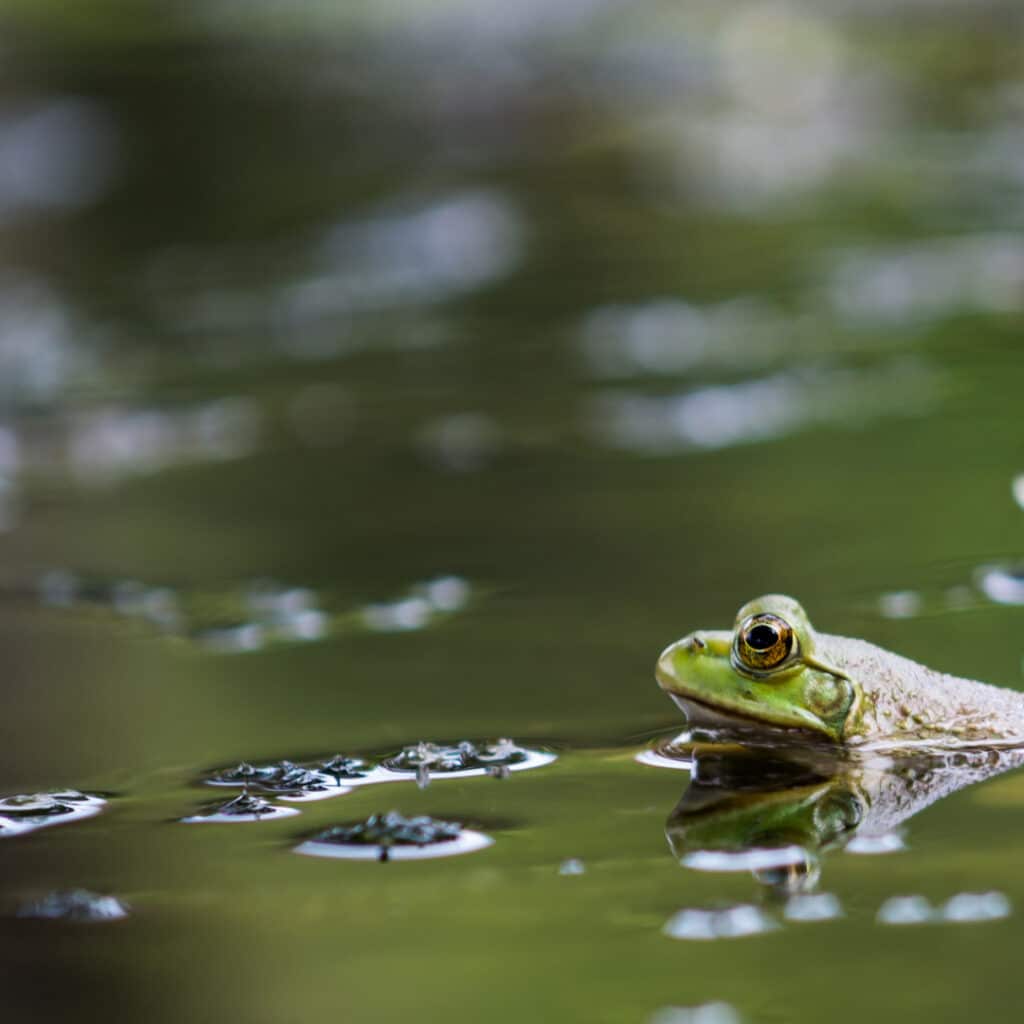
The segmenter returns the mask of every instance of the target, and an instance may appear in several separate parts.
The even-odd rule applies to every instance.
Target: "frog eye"
[[[787,622],[777,616],[769,614],[757,614],[749,617],[743,621],[737,632],[734,646],[735,654],[743,666],[756,671],[763,671],[777,668],[790,657],[796,644],[795,634]]]

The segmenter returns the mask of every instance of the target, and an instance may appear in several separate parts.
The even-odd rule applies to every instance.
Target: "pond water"
[[[0,797],[76,790],[93,798],[82,820],[0,838],[0,970],[4,1005],[21,1020],[453,1021],[726,1022],[1004,1019],[1022,994],[1017,951],[1024,936],[1024,776],[1015,770],[946,794],[888,833],[833,842],[807,831],[808,807],[846,808],[884,780],[745,781],[730,798],[815,861],[770,865],[692,858],[687,771],[634,760],[684,724],[652,679],[661,648],[696,627],[726,628],[740,604],[766,590],[797,595],[821,630],[862,637],[945,671],[1024,690],[1024,353],[1024,80],[1020,71],[1020,13],[1012,3],[785,3],[329,4],[106,3],[81,15],[41,0],[0,7],[0,648]],[[179,821],[239,792],[202,786],[203,773],[239,765],[390,757],[411,744],[503,739],[558,757],[528,770],[361,785],[330,799],[275,804],[300,813],[193,827]],[[292,855],[311,836],[391,811],[458,822],[494,841],[457,856],[397,863]],[[94,923],[54,920],[53,893],[82,888],[109,897]]]

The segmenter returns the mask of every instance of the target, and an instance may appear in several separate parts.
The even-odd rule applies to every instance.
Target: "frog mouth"
[[[725,710],[691,696],[669,691],[670,698],[683,712],[691,728],[719,731],[751,737],[810,740],[816,743],[822,743],[822,737],[813,730],[794,726],[784,726],[770,723],[730,710]]]

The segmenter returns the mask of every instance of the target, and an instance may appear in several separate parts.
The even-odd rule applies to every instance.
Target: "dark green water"
[[[883,856],[825,855],[819,888],[840,898],[846,917],[713,942],[673,941],[661,929],[677,910],[766,899],[750,874],[695,873],[672,858],[664,828],[688,776],[635,764],[631,755],[682,721],[652,682],[657,652],[695,626],[724,627],[747,598],[770,589],[798,595],[820,629],[863,637],[947,671],[1022,689],[1022,608],[986,595],[986,566],[1013,566],[1024,545],[1024,436],[1024,188],[1019,12],[1010,4],[893,7],[578,3],[571,13],[518,5],[316,8],[301,19],[288,4],[104,5],[85,19],[48,4],[5,4],[0,105],[0,555],[7,597],[0,604],[0,795],[70,786],[115,794],[104,815],[0,843],[2,1001],[20,1020],[295,1021],[648,1021],[659,1008],[725,1001],[749,1022],[1004,1019],[1020,997],[1024,777],[1014,773],[947,797],[908,823],[905,851]],[[389,751],[415,741],[499,736],[558,751],[555,765],[509,777],[365,788],[278,822],[192,828],[174,823],[211,795],[192,784],[200,771],[240,760]],[[33,581],[54,568],[99,581],[145,580],[205,609],[259,578],[314,590],[339,617],[322,639],[222,654],[99,607],[43,607]],[[317,861],[288,852],[308,832],[392,808],[473,822],[497,839],[489,850],[448,860],[386,865]],[[370,632],[345,615],[445,573],[469,580],[473,600],[446,620],[405,632]],[[885,927],[874,916],[889,896],[918,893],[935,902],[986,889],[1002,891],[1017,909],[1005,921]],[[77,926],[9,917],[25,899],[76,886],[119,895],[134,911],[120,924]],[[586,873],[558,873],[574,857]]]

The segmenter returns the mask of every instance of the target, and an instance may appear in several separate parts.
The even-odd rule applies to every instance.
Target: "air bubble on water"
[[[931,922],[935,917],[936,913],[927,899],[919,895],[893,897],[885,901],[879,909],[876,919],[880,924],[895,925],[907,925]]]
[[[469,599],[471,591],[470,584],[459,576],[449,575],[428,581],[422,585],[425,598],[437,611],[446,612],[454,612],[463,608]]]
[[[1014,566],[984,566],[978,569],[975,576],[976,585],[992,602],[1008,605],[1017,605],[1024,604],[1024,564]]]
[[[391,604],[378,604],[366,606],[362,612],[362,620],[365,627],[373,631],[386,632],[403,632],[421,629],[429,623],[432,612],[431,606],[425,599],[418,597],[410,597]]]
[[[1010,902],[1003,893],[995,891],[980,893],[960,893],[949,899],[938,913],[946,922],[977,922],[1001,919],[1009,916],[1012,910]]]
[[[649,1019],[648,1024],[742,1024],[742,1017],[732,1006],[724,1002],[715,1001],[692,1007],[669,1006],[658,1009]]]
[[[835,919],[843,916],[842,907],[839,900],[835,895],[826,893],[799,893],[790,897],[785,906],[784,915],[788,920],[802,922],[811,922]]]
[[[41,600],[46,605],[56,607],[69,607],[74,604],[80,592],[81,582],[78,576],[68,570],[56,569],[46,573],[40,578],[38,586]]]
[[[919,593],[912,590],[902,590],[884,593],[879,598],[879,610],[883,617],[893,619],[902,619],[911,618],[919,614],[922,608],[922,599]]]
[[[743,904],[723,909],[712,910],[696,909],[684,909],[672,916],[662,929],[664,934],[675,939],[706,941],[725,938],[738,938],[768,932],[779,928],[778,924],[761,909],[751,904]]]
[[[582,860],[575,858],[571,858],[562,862],[559,868],[559,874],[563,876],[575,876],[584,874],[586,871],[586,866]]]
[[[1012,481],[1012,492],[1014,499],[1019,506],[1024,510],[1024,474],[1020,474]]]
[[[258,651],[264,646],[264,628],[256,623],[245,623],[237,626],[205,631],[197,635],[197,640],[207,649],[220,653],[236,653]]]
[[[54,891],[39,900],[22,904],[17,911],[17,917],[68,921],[79,923],[109,922],[126,918],[130,912],[129,906],[112,895],[101,895],[82,889]]]

